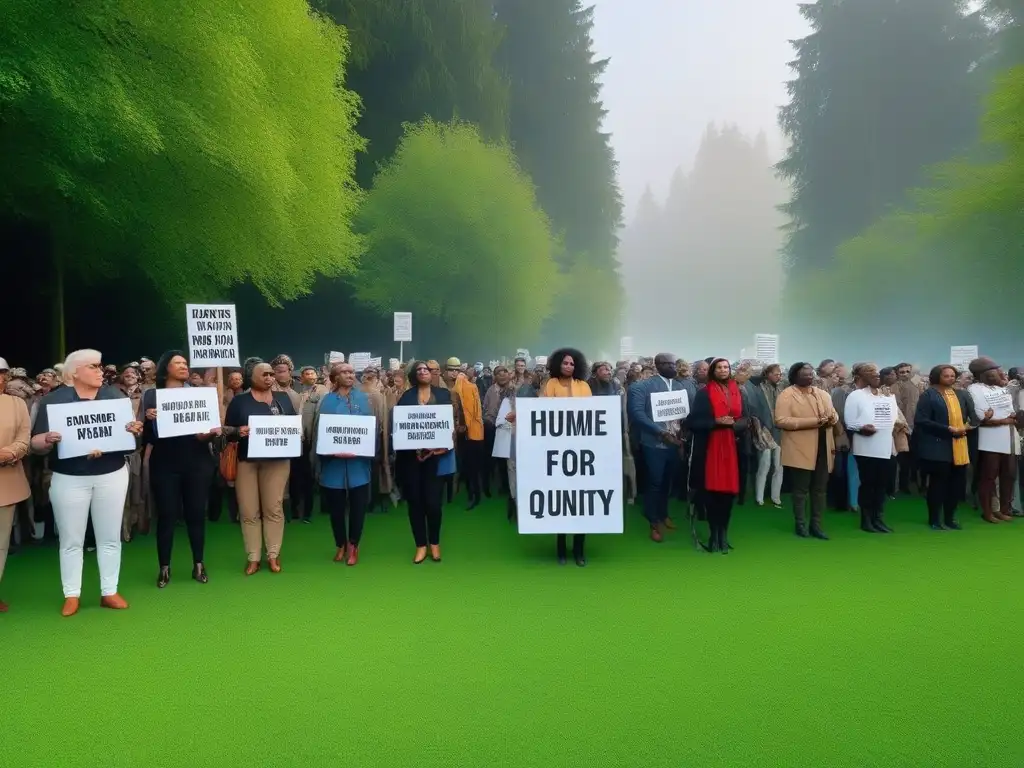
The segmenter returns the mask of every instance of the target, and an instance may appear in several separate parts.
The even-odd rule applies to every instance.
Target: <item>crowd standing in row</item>
[[[637,364],[599,362],[589,367],[581,352],[562,348],[549,356],[547,366],[531,369],[522,357],[510,367],[415,361],[402,370],[356,372],[350,363],[296,369],[288,355],[248,359],[241,370],[227,372],[222,403],[223,427],[204,435],[161,438],[157,430],[155,389],[214,385],[218,371],[190,371],[185,353],[175,350],[122,367],[103,365],[99,351],[81,350],[32,379],[0,358],[0,579],[11,539],[22,542],[58,537],[65,617],[79,610],[84,549],[96,549],[103,607],[122,609],[128,605],[118,591],[122,543],[149,533],[155,517],[159,589],[169,586],[175,526],[183,520],[192,552],[194,581],[208,582],[204,549],[206,520],[218,520],[225,505],[242,532],[246,575],[254,575],[265,560],[270,572],[280,572],[285,520],[311,522],[316,492],[332,524],[336,562],[357,565],[366,513],[405,500],[415,547],[413,562],[441,561],[440,538],[444,501],[452,502],[457,483],[465,488],[470,511],[496,488],[508,496],[508,520],[516,519],[515,451],[505,460],[491,457],[500,409],[509,400],[505,422],[514,431],[517,397],[618,397],[622,401],[624,482],[630,504],[641,494],[652,541],[659,542],[676,526],[669,514],[670,498],[689,501],[693,519],[707,521],[710,535],[701,545],[708,552],[728,553],[732,506],[743,503],[752,482],[756,505],[781,507],[784,484],[790,489],[796,535],[827,540],[822,521],[826,506],[858,512],[865,533],[892,533],[883,516],[886,500],[915,489],[926,494],[927,524],[934,530],[958,530],[957,505],[970,497],[989,524],[1008,522],[1021,514],[1017,482],[1022,415],[1018,369],[1005,373],[989,358],[974,359],[965,373],[949,365],[935,366],[925,378],[908,363],[881,369],[874,364],[798,363],[788,368],[711,357],[691,365],[667,353]],[[62,436],[49,428],[46,405],[130,397],[137,418],[123,427],[138,438],[137,450],[61,459],[54,450]],[[396,405],[453,405],[455,451],[393,451],[389,443],[391,411]],[[378,430],[376,456],[318,455],[314,446],[320,414],[374,415]],[[292,460],[248,457],[249,417],[260,415],[301,415],[304,439],[302,455]],[[858,448],[872,440],[875,405],[892,397],[897,407],[891,450],[886,458]],[[685,391],[689,415],[672,422],[652,419],[652,393]],[[576,534],[571,547],[576,565],[586,566],[585,536]],[[556,537],[558,562],[567,562],[567,536]]]

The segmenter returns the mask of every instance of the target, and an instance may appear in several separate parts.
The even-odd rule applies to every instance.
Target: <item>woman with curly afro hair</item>
[[[550,377],[541,393],[541,397],[590,397],[593,393],[585,379],[589,371],[585,357],[580,351],[570,348],[563,348],[555,351],[548,358],[548,372]],[[587,565],[584,552],[585,534],[573,534],[573,553],[576,564],[581,567]],[[557,556],[560,564],[566,563],[566,534],[557,534]]]

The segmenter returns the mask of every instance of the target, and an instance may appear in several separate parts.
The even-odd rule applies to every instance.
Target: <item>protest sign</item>
[[[382,364],[382,357],[374,357],[370,359],[368,367],[372,367],[380,369]]]
[[[190,366],[197,368],[213,368],[239,365],[236,305],[212,305],[186,304],[186,316],[190,355]]]
[[[992,409],[992,420],[1000,420],[1012,417],[1016,411],[1013,397],[1007,389],[1002,387],[991,387],[981,384],[974,384],[968,390],[973,400],[975,408],[983,413],[987,410]],[[1017,452],[1013,449],[1018,443],[1016,431],[1010,426],[982,426],[978,430],[978,449],[985,452],[1005,454]]]
[[[131,400],[127,398],[119,398],[47,405],[47,418],[50,431],[61,433],[61,441],[57,443],[57,455],[59,459],[68,459],[87,455],[96,450],[106,453],[121,451],[133,451],[137,448],[135,436],[127,431],[127,425],[136,420]]]
[[[389,369],[392,371],[396,371],[400,370],[401,366],[401,361],[395,358],[389,358]]]
[[[345,357],[343,353],[335,351],[331,351],[329,354],[328,363],[331,364],[337,363],[341,363],[345,362]]]
[[[688,392],[683,389],[670,392],[657,392],[651,393],[651,409],[653,422],[659,423],[685,419],[689,414]]]
[[[394,342],[412,342],[412,312],[395,312],[393,318]]]
[[[248,459],[284,459],[302,456],[302,429],[301,416],[282,415],[278,416],[269,416],[250,416],[248,422],[249,429],[248,446]]]
[[[494,443],[492,451],[492,458],[499,458],[508,459],[511,455],[511,449],[513,430],[512,424],[507,421],[506,417],[511,411],[511,403],[509,398],[505,398],[501,402],[495,423],[495,432]]]
[[[779,362],[779,335],[775,334],[766,334],[763,333],[755,335],[754,346],[756,359],[765,364],[775,364]]]
[[[546,366],[548,361],[548,356],[537,356],[534,361],[536,366]]]
[[[868,435],[855,433],[853,437],[853,455],[883,459],[891,459],[893,447],[893,434],[898,406],[894,396],[871,396],[872,417],[870,422],[876,429],[875,433]]]
[[[454,445],[453,440],[454,424],[453,409],[452,405],[427,405],[423,406],[396,406],[393,410],[392,445],[394,450],[435,449],[452,449]]]
[[[373,416],[321,413],[319,417],[319,425],[315,452],[320,455],[352,454],[356,456],[371,457],[376,456],[376,418]]]
[[[157,431],[160,438],[165,438],[208,433],[213,429],[221,427],[220,411],[217,390],[213,387],[176,387],[156,389]]]
[[[960,370],[967,370],[970,362],[979,357],[979,349],[978,345],[969,345],[965,346],[952,346],[950,354],[950,364]]]
[[[516,452],[518,519],[520,533],[623,533],[622,467],[622,404],[619,397],[585,397],[581,398],[517,398],[516,429]]]
[[[371,353],[361,352],[359,353],[351,353],[348,360],[357,374],[362,373],[371,363]]]

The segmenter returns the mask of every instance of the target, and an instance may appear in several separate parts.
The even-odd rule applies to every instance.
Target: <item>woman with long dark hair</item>
[[[710,529],[710,537],[705,551],[727,554],[731,547],[728,540],[728,532],[733,504],[740,490],[739,452],[736,437],[748,427],[747,408],[737,384],[732,378],[731,365],[725,358],[715,358],[710,365],[707,386],[696,393],[687,425],[693,434],[690,474],[690,488],[704,504]]]
[[[395,470],[404,498],[408,505],[408,512],[415,545],[414,564],[421,564],[426,560],[428,544],[430,548],[431,560],[441,562],[440,537],[442,518],[442,492],[445,478],[440,475],[442,461],[453,459],[452,450],[437,449],[433,450],[400,450],[395,452]],[[398,399],[397,406],[451,405],[451,396],[448,390],[432,385],[432,371],[427,362],[416,360],[409,366],[409,378],[413,385]],[[452,408],[456,426],[459,418],[458,409]]]
[[[193,559],[192,578],[199,583],[208,583],[208,576],[204,562],[205,534],[205,517],[214,468],[209,442],[221,430],[217,429],[209,434],[160,438],[157,426],[157,389],[189,387],[190,372],[185,353],[179,350],[172,350],[164,353],[157,363],[154,388],[143,391],[140,418],[144,423],[143,442],[150,450],[149,463],[150,484],[157,513],[156,530],[159,570],[156,587],[165,589],[171,578],[171,561],[176,523],[180,514],[185,522]]]
[[[550,377],[542,390],[541,397],[591,397],[592,392],[586,380],[589,371],[585,357],[579,350],[568,348],[555,350],[548,358],[547,370]],[[573,556],[578,567],[586,566],[585,547],[585,534],[573,534]],[[556,541],[557,558],[560,564],[565,564],[566,560],[567,539],[566,534],[558,534]]]

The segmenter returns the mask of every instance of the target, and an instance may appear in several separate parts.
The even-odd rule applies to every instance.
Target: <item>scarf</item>
[[[962,411],[955,390],[944,388],[939,388],[947,407],[949,426],[959,430],[965,428]],[[967,437],[954,437],[953,442],[953,457],[955,466],[965,466],[970,463]]]
[[[739,494],[739,467],[735,433],[732,427],[721,427],[717,425],[710,431],[707,446],[705,473],[705,487],[707,491],[731,494]],[[738,386],[734,380],[730,379],[725,388],[715,383],[709,383],[706,389],[711,405],[712,417],[716,419],[729,415],[735,420],[742,418],[742,400]]]

